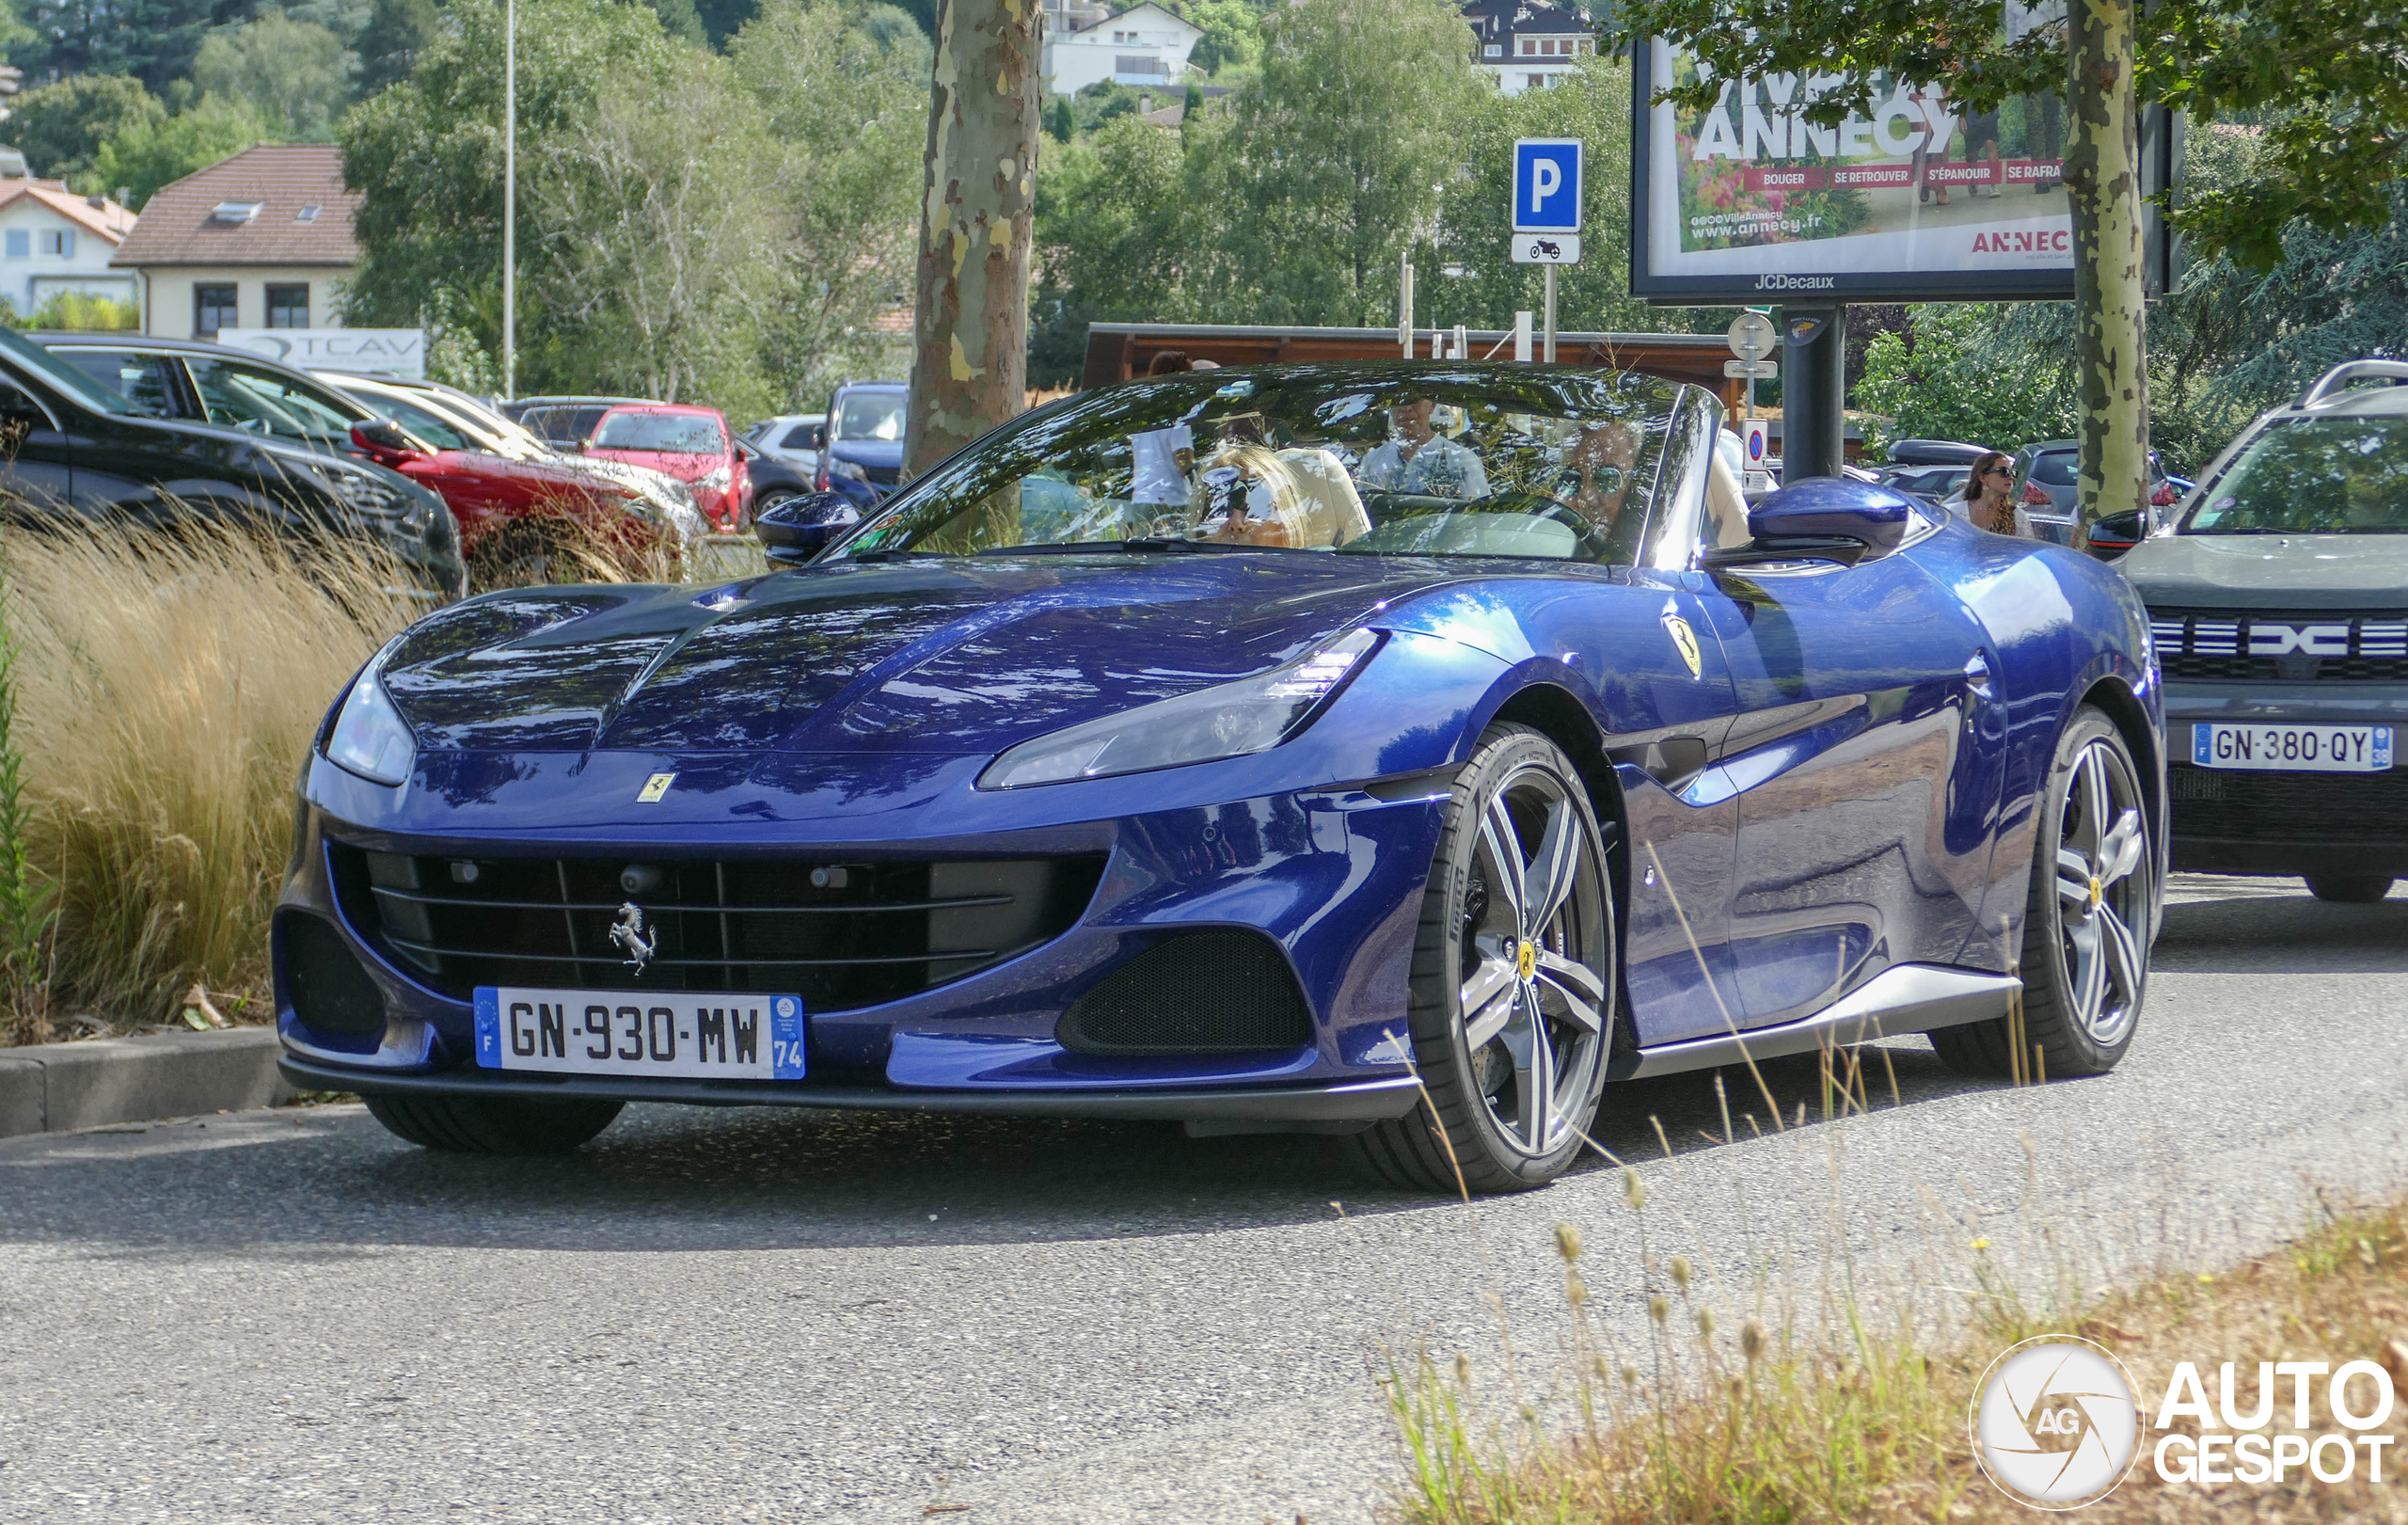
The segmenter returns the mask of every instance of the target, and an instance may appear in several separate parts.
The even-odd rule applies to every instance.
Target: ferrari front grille
[[[478,986],[799,993],[815,1013],[874,1005],[960,978],[1058,936],[1078,921],[1101,878],[1103,857],[910,862],[509,857],[387,853],[329,842],[331,874],[345,919],[394,964],[440,993],[466,1001]]]
[[[2408,681],[2408,615],[2397,611],[2370,612],[2151,609],[2151,636],[2167,678],[2257,681]]]

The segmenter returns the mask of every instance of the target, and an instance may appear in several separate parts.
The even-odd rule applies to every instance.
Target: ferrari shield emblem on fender
[[[645,803],[658,802],[667,793],[676,775],[673,772],[662,772],[650,775],[637,796],[637,802]],[[1692,660],[1693,670],[1696,663]]]
[[[1663,623],[1674,645],[1693,678],[1702,676],[1702,657],[1699,643],[1692,628],[1684,618],[1676,614],[1665,614]]]

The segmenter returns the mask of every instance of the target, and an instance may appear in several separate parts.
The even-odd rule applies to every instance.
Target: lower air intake
[[[291,1004],[297,1018],[307,1025],[326,1031],[353,1034],[383,1034],[387,1024],[383,994],[334,929],[317,916],[289,912],[276,926],[282,945]]]
[[[1075,1002],[1057,1025],[1057,1041],[1071,1052],[1117,1056],[1168,1056],[1258,1052],[1299,1047],[1314,1040],[1310,1014],[1294,975],[1275,945],[1263,934],[1234,928],[1190,932],[1158,945],[1117,970]]]

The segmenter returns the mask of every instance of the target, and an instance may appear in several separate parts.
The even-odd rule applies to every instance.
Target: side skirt
[[[1634,1079],[1737,1064],[1993,1019],[2005,1015],[2022,986],[2018,977],[1936,965],[1900,964],[1891,966],[1812,1017],[1779,1025],[1645,1048],[1618,1057],[1609,1079]]]

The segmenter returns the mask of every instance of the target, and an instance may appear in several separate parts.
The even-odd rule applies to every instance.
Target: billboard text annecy
[[[1791,74],[1725,79],[1706,110],[1651,103],[1656,92],[1699,79],[1699,62],[1661,40],[1639,47],[1635,75],[1633,293],[1664,303],[2070,296],[2074,233],[2061,169],[2067,122],[2064,100],[2053,95],[2010,98],[1992,110],[1972,111],[1937,87],[1877,75],[1871,104],[1829,126],[1807,120],[1802,108],[1839,81],[1833,76]],[[2033,19],[2020,5],[2008,5],[2009,24]]]

